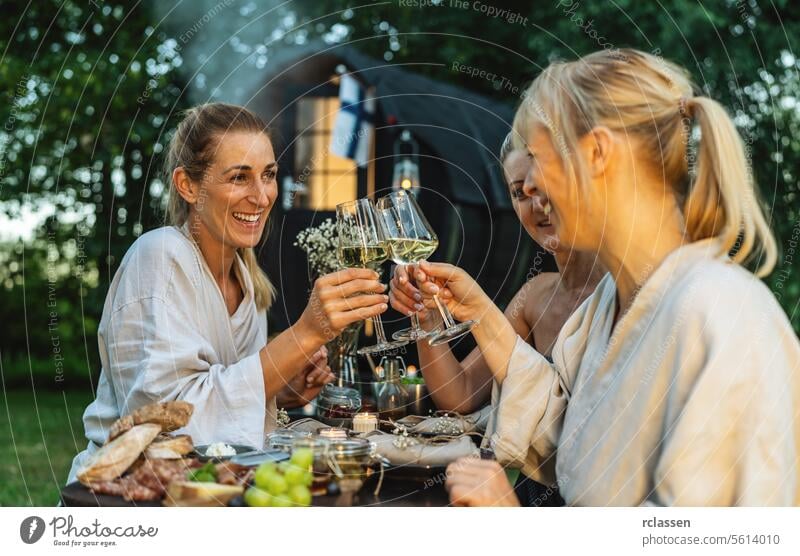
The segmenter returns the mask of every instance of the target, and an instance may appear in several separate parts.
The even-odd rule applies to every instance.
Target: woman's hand
[[[303,332],[316,338],[319,344],[323,344],[339,335],[344,328],[353,323],[379,315],[388,308],[388,296],[383,294],[387,287],[379,281],[378,273],[370,269],[349,268],[320,277],[316,280],[308,303],[298,322],[303,328]]]
[[[472,320],[480,320],[484,312],[493,305],[491,300],[473,278],[464,270],[456,266],[445,263],[433,263],[422,261],[413,267],[413,276],[426,308],[435,308],[433,296],[437,294],[457,320],[461,321]]]
[[[412,280],[409,279],[408,265],[397,265],[394,270],[394,274],[390,282],[390,288],[389,297],[392,307],[403,314],[410,317],[413,313],[417,313],[419,318],[422,323],[426,323],[433,318],[433,311],[429,310],[425,305],[423,296]]]
[[[334,381],[335,377],[327,363],[328,350],[323,345],[312,357],[304,369],[293,377],[278,393],[276,402],[279,407],[290,408],[301,407],[307,404],[317,396],[324,385]]]
[[[458,506],[519,506],[519,502],[503,468],[495,461],[467,457],[458,460],[447,467],[447,477],[445,486],[449,493],[451,504]]]

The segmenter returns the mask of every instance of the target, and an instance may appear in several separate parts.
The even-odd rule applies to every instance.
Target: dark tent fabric
[[[469,272],[500,307],[504,307],[528,277],[553,267],[552,262],[523,230],[513,210],[497,156],[513,117],[512,102],[499,102],[445,82],[452,79],[454,68],[444,64],[386,63],[360,53],[357,45],[330,45],[319,42],[301,46],[285,46],[271,54],[258,86],[245,103],[266,118],[273,131],[278,159],[284,174],[298,176],[304,169],[296,167],[297,109],[300,99],[338,94],[330,79],[343,69],[373,89],[377,104],[376,117],[374,181],[378,196],[390,185],[394,164],[393,145],[402,130],[410,129],[418,141],[421,184],[418,200],[439,237],[440,246],[430,260],[454,263]],[[299,231],[336,215],[332,212],[295,208],[284,211],[279,202],[270,216],[272,230],[258,254],[261,264],[275,280],[279,295],[269,315],[271,332],[284,330],[298,319],[307,304],[311,274],[304,252],[292,244]],[[383,317],[388,334],[408,326],[408,319],[390,310]],[[468,336],[454,343],[453,348],[459,358],[466,356],[475,344]],[[366,172],[361,169],[358,195],[367,195]]]
[[[273,81],[281,81],[288,74],[302,75],[315,74],[318,83],[333,75],[337,66],[341,64],[360,81],[373,88],[382,116],[396,118],[396,125],[410,130],[440,158],[445,166],[452,190],[446,193],[454,202],[487,206],[491,209],[511,209],[510,201],[500,168],[497,154],[505,136],[510,129],[513,112],[512,106],[412,72],[416,64],[395,65],[373,59],[348,46],[313,43],[308,45],[284,48],[269,60],[262,90],[268,88]],[[443,65],[435,65],[444,73],[451,73],[451,69]],[[437,187],[433,184],[423,183],[423,187]]]

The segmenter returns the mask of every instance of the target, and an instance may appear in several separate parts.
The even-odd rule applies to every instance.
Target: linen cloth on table
[[[436,443],[431,443],[422,438],[406,437],[399,435],[385,433],[378,431],[367,433],[366,438],[376,444],[376,452],[394,465],[424,465],[439,466],[446,465],[462,457],[472,456],[477,457],[480,452],[470,437],[464,436],[454,438],[446,442]]]

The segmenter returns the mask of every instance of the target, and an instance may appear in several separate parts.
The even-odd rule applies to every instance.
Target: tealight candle
[[[330,427],[328,428],[324,428],[319,430],[319,436],[327,439],[334,440],[347,439],[347,432],[345,429],[336,427]]]
[[[378,421],[377,416],[373,413],[356,413],[353,418],[353,431],[361,434],[370,432],[378,429]]]

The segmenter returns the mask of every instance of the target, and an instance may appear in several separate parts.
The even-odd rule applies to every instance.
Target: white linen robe
[[[195,242],[189,238],[187,229],[168,226],[143,234],[129,249],[115,275],[108,291],[98,332],[98,340],[102,369],[95,398],[82,416],[89,447],[74,458],[68,481],[72,482],[84,459],[106,441],[110,427],[115,420],[146,404],[172,400],[183,400],[194,404],[194,412],[187,426],[174,434],[190,434],[196,445],[223,442],[263,448],[266,433],[275,428],[276,410],[274,397],[267,401],[259,352],[267,342],[266,313],[256,309],[252,282],[242,260],[237,256],[235,269],[244,290],[244,299],[233,315],[229,315],[223,296]]]
[[[518,337],[499,394],[496,429],[490,441],[500,462],[521,468],[530,478],[558,487],[567,505],[800,505],[798,469],[800,446],[800,345],[786,317],[770,291],[759,279],[725,257],[717,256],[711,240],[687,245],[670,254],[646,281],[627,312],[612,331],[617,302],[615,283],[609,274],[566,323],[553,347],[553,365]]]

